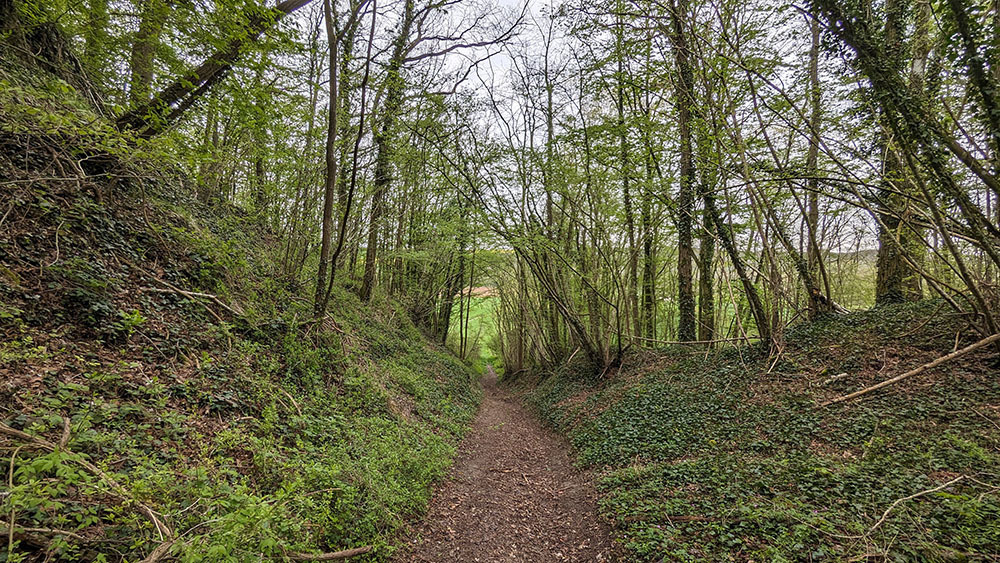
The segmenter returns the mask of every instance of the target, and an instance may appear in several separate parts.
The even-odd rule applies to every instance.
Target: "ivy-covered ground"
[[[623,370],[600,382],[567,368],[535,382],[521,381],[529,400],[549,422],[568,434],[582,463],[600,471],[601,510],[615,523],[617,538],[637,561],[1000,561],[1000,374],[996,349],[985,349],[852,402],[818,409],[817,403],[862,388],[915,367],[952,350],[978,339],[962,320],[934,301],[895,306],[802,324],[785,335],[787,343],[776,362],[750,347],[713,352],[678,348],[630,357]]]
[[[425,507],[431,483],[442,475],[478,402],[473,373],[444,350],[427,342],[400,309],[385,301],[363,306],[350,292],[335,288],[326,322],[311,325],[311,286],[281,272],[282,246],[269,242],[266,226],[234,209],[209,208],[190,200],[169,169],[169,146],[127,143],[72,95],[73,89],[61,80],[2,67],[0,90],[0,394],[0,532],[0,561],[134,561],[168,555],[182,561],[248,561],[302,559],[309,553],[373,546],[360,560],[386,560],[402,523]],[[170,288],[215,295],[218,300],[182,294]]]

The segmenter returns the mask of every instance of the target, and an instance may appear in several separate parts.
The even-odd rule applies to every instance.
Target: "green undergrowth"
[[[680,348],[632,356],[622,371],[600,382],[569,367],[526,386],[526,397],[548,421],[568,435],[582,464],[599,470],[600,509],[615,525],[617,539],[636,561],[993,561],[1000,557],[1000,375],[994,350],[983,350],[854,402],[817,409],[817,403],[870,385],[949,352],[964,324],[945,314],[939,303],[927,302],[846,315],[799,326],[786,335],[786,345],[777,362],[751,347],[710,352]],[[963,344],[976,340],[975,334],[963,333]]]
[[[270,242],[267,227],[236,209],[211,208],[194,202],[156,159],[169,158],[170,146],[149,145],[125,162],[98,118],[60,100],[73,100],[68,86],[58,80],[18,82],[9,67],[3,74],[0,120],[0,176],[7,182],[0,197],[0,217],[8,210],[0,243],[0,423],[34,438],[0,432],[0,527],[3,531],[0,561],[139,561],[162,544],[179,561],[258,561],[370,545],[375,549],[358,560],[386,560],[403,522],[424,509],[432,482],[442,476],[478,403],[473,371],[422,336],[399,307],[379,296],[367,305],[336,285],[326,322],[311,324],[310,280],[288,276],[280,267],[281,245]],[[73,161],[100,159],[100,167],[78,176]],[[215,295],[218,300],[186,296],[169,288]]]

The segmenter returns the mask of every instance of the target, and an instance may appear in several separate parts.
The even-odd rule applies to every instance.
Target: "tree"
[[[694,215],[694,196],[697,179],[693,150],[692,115],[695,110],[695,100],[693,88],[693,75],[688,47],[687,32],[685,28],[688,9],[688,0],[672,0],[670,11],[671,35],[677,71],[676,88],[676,100],[680,140],[679,189],[677,202],[678,258],[677,272],[678,286],[678,340],[691,342],[697,338],[692,266],[693,254],[692,228]]]

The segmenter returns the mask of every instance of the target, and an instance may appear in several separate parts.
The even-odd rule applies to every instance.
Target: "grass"
[[[476,364],[494,364],[499,365],[498,355],[494,347],[494,342],[497,330],[496,315],[497,297],[492,296],[474,297],[469,300],[468,324],[467,333],[469,340],[467,347],[467,356]],[[449,328],[448,346],[452,349],[459,350],[461,320],[457,304],[453,311],[452,318]]]
[[[782,358],[774,364],[751,349],[730,349],[707,353],[679,348],[633,356],[624,370],[608,381],[596,382],[567,370],[543,378],[526,396],[552,424],[568,434],[582,463],[600,471],[601,511],[615,523],[617,538],[638,561],[847,561],[863,559],[906,561],[995,560],[1000,554],[1000,384],[991,352],[951,364],[858,402],[817,410],[817,401],[854,390],[950,351],[958,323],[936,322],[916,334],[907,333],[936,311],[937,303],[920,303],[827,319],[790,331]],[[965,475],[956,485],[897,504],[876,528],[879,518],[898,500],[938,486]],[[839,372],[850,375],[824,386],[823,382]]]

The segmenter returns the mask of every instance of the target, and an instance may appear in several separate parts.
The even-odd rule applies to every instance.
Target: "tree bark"
[[[673,3],[671,14],[673,48],[678,78],[676,89],[680,143],[680,185],[677,207],[678,257],[677,273],[678,277],[678,341],[693,341],[696,337],[696,317],[692,270],[693,253],[692,234],[696,172],[693,155],[691,118],[695,103],[693,96],[693,74],[689,57],[685,26],[688,8],[688,0],[679,0]]]
[[[414,20],[414,0],[406,0],[402,22],[397,36],[394,41],[392,55],[387,66],[385,98],[381,114],[381,121],[376,129],[373,142],[376,149],[373,198],[369,220],[363,279],[359,295],[363,303],[370,300],[375,281],[378,240],[387,192],[393,180],[391,166],[393,154],[393,134],[402,105],[405,83],[401,72],[408,50],[410,30]]]
[[[921,253],[923,244],[919,233],[914,232],[909,218],[912,214],[912,187],[905,177],[903,164],[900,157],[898,141],[891,138],[890,127],[884,124],[884,120],[894,118],[882,112],[883,130],[879,152],[884,155],[882,183],[884,187],[880,191],[879,224],[879,246],[876,265],[877,269],[875,298],[876,304],[883,304],[918,300],[922,297],[921,278],[908,259],[916,260]],[[901,0],[886,0],[885,7],[886,13],[885,38],[888,63],[897,72],[902,72],[903,60],[904,7]],[[919,15],[913,45],[921,44]]]
[[[330,101],[328,107],[328,125],[325,155],[326,165],[322,218],[321,246],[314,302],[314,318],[321,319],[325,314],[327,299],[326,293],[334,274],[330,265],[331,248],[334,228],[333,221],[334,204],[337,192],[338,162],[337,142],[339,105],[338,90],[339,83],[337,79],[338,65],[339,37],[335,28],[334,15],[334,8],[331,4],[332,0],[323,0],[326,32],[329,44],[330,92]]]
[[[132,42],[130,58],[130,105],[135,106],[146,102],[150,99],[154,67],[155,54],[160,42],[160,38],[169,10],[169,4],[164,0],[145,0],[142,6],[138,30]]]

